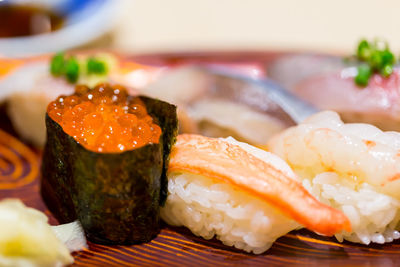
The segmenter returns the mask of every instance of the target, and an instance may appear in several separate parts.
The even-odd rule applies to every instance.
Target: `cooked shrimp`
[[[269,147],[272,152],[279,155],[298,171],[311,178],[318,173],[332,171],[359,184],[365,182],[375,187],[379,191],[400,199],[400,133],[394,132],[383,132],[370,124],[344,124],[336,112],[326,111],[313,116],[300,125],[288,129],[269,142]]]
[[[400,237],[397,226],[400,218],[400,133],[394,132],[384,132],[369,124],[344,124],[336,112],[325,111],[311,117],[299,125],[288,129],[270,140],[268,147],[271,151],[284,159],[303,180],[303,184],[312,194],[325,203],[341,210],[347,215],[353,225],[353,233],[336,236],[340,240],[345,239],[366,244],[372,242],[381,243],[388,242]]]

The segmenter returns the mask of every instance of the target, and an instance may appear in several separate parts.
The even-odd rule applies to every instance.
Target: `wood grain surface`
[[[270,250],[260,255],[249,254],[224,245],[217,240],[205,240],[194,235],[185,228],[175,228],[164,225],[160,234],[152,241],[148,243],[130,246],[107,246],[89,243],[89,249],[73,254],[75,261],[74,266],[248,266],[315,266],[319,265],[326,266],[400,266],[400,242],[383,245],[364,246],[347,242],[339,243],[334,239],[318,236],[306,230],[296,231],[290,233],[276,241]],[[41,153],[24,144],[11,134],[4,130],[0,130],[0,199],[9,198],[20,198],[27,205],[43,211],[48,215],[51,224],[57,224],[56,220],[51,215],[42,201],[39,194],[40,165]],[[7,130],[10,127],[2,127]]]

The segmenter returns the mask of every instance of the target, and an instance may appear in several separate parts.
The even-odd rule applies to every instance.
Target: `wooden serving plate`
[[[294,231],[278,239],[268,251],[260,255],[250,254],[224,245],[216,239],[208,240],[195,236],[188,229],[172,227],[164,225],[159,235],[152,242],[130,246],[108,246],[89,243],[89,248],[73,254],[76,262],[71,266],[248,266],[373,266],[400,266],[400,240],[389,244],[364,246],[347,242],[339,243],[333,238],[319,236],[306,230]],[[36,208],[43,211],[48,215],[50,224],[57,224],[56,220],[48,210],[42,201],[39,192],[41,151],[33,149],[19,140],[15,135],[4,112],[0,110],[0,199],[9,198],[19,198],[28,206]],[[176,55],[169,58],[165,55],[162,62],[171,64],[171,60],[180,63],[185,55]],[[160,57],[149,56],[141,59],[146,60],[160,60]],[[271,58],[271,55],[259,56],[257,60]],[[203,55],[199,58],[203,60],[208,57]],[[240,59],[236,54],[232,54],[235,58]],[[215,58],[211,53],[208,58]],[[189,55],[192,59],[194,55]]]
[[[390,244],[365,246],[347,242],[339,243],[332,238],[321,237],[306,230],[296,231],[290,233],[276,241],[270,250],[260,255],[250,254],[225,246],[217,240],[205,240],[194,235],[185,228],[170,227],[165,225],[159,235],[152,241],[148,243],[130,246],[106,246],[89,243],[89,249],[73,254],[75,261],[74,266],[212,266],[240,266],[244,265],[255,266],[279,266],[283,265],[298,266],[312,265],[347,266],[400,266],[400,242],[395,242]],[[44,211],[48,216],[51,224],[57,224],[57,222],[43,203],[39,194],[40,164],[41,152],[31,148],[20,141],[6,130],[10,127],[3,127],[0,131],[0,199],[9,198],[19,198],[28,206]],[[0,125],[4,126],[3,121]]]

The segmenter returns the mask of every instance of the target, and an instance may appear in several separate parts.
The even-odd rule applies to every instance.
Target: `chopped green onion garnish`
[[[99,59],[99,57],[91,57],[84,59],[78,59],[75,57],[66,55],[61,52],[54,55],[50,63],[50,71],[52,75],[57,77],[61,76],[66,78],[69,83],[77,83],[81,76],[85,77],[85,75],[93,75],[101,77],[107,74],[108,70],[107,60]]]
[[[386,77],[390,76],[393,72],[393,68],[391,64],[388,64],[384,66],[381,71],[382,76]]]
[[[68,82],[73,83],[77,82],[77,81],[79,77],[79,66],[78,62],[75,57],[71,57],[71,58],[67,60],[65,67],[65,74],[68,81]]]
[[[372,69],[375,70],[380,70],[382,68],[383,64],[382,57],[380,53],[376,51],[374,51],[371,55],[368,61],[367,61]]]
[[[65,61],[64,58],[64,53],[60,52],[61,53],[57,53],[52,59],[50,65],[50,69],[51,73],[55,76],[59,76],[63,74],[64,70]]]
[[[357,69],[358,73],[355,78],[355,82],[357,85],[364,86],[368,85],[368,81],[373,73],[379,73],[385,77],[389,77],[393,72],[393,65],[395,64],[396,60],[393,54],[389,49],[387,42],[380,40],[376,40],[373,42],[369,42],[366,40],[361,40],[358,46],[356,55],[358,60],[363,65],[359,65]]]
[[[88,59],[87,64],[87,73],[90,74],[97,74],[102,75],[107,73],[107,68],[105,63],[93,57],[92,57]]]
[[[357,50],[357,57],[362,60],[367,60],[370,56],[371,52],[371,48],[369,43],[365,40],[362,40],[359,44]]]
[[[358,66],[357,70],[358,72],[355,78],[355,83],[360,86],[364,86],[368,85],[369,78],[371,77],[372,72],[370,66],[364,64],[359,66]]]
[[[381,52],[382,54],[382,61],[384,65],[390,64],[394,64],[395,62],[395,58],[392,52],[388,50],[385,50]]]

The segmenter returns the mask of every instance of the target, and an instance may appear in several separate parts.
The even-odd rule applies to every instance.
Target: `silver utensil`
[[[244,101],[253,106],[268,106],[269,112],[273,111],[275,116],[280,117],[285,116],[277,111],[276,105],[285,112],[295,123],[299,123],[308,117],[318,112],[317,108],[303,100],[300,99],[273,81],[268,79],[257,79],[242,75],[222,68],[208,67],[201,67],[201,69],[213,77],[213,82],[214,92],[220,94],[230,95],[235,98],[242,97],[241,101]],[[238,96],[234,97],[236,93]]]

